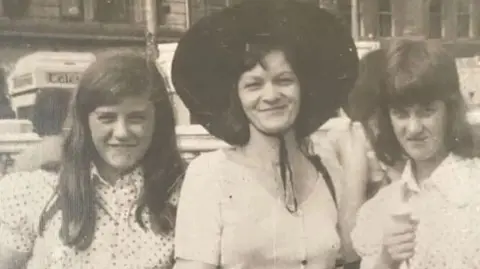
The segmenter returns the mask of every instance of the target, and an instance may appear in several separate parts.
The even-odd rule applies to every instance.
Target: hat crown
[[[295,125],[298,130],[297,135],[306,136],[315,130],[329,118],[335,115],[335,112],[346,99],[356,77],[358,61],[355,45],[349,32],[335,16],[324,10],[310,4],[284,0],[250,0],[203,18],[189,29],[179,43],[172,64],[172,80],[177,92],[196,119],[214,135],[231,144],[239,144],[224,133],[233,130],[225,120],[230,108],[232,91],[236,90],[237,83],[242,72],[246,71],[245,57],[259,46],[264,46],[268,49],[281,49],[288,54],[288,59],[300,81],[302,94],[301,109]]]

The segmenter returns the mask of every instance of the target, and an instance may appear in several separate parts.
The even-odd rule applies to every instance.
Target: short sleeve
[[[220,176],[221,172],[216,156],[221,152],[215,152],[202,155],[193,160],[187,169],[183,185],[181,191],[177,215],[175,239],[175,254],[177,258],[193,261],[201,262],[217,266],[220,262],[221,220],[221,214],[220,205],[221,199]]]
[[[10,250],[19,252],[28,253],[32,250],[37,234],[37,223],[44,206],[53,193],[53,187],[47,183],[47,177],[54,176],[42,171],[28,173],[26,172],[10,174],[0,179],[0,230],[1,246]]]

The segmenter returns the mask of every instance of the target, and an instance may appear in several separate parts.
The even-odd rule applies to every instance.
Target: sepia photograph
[[[480,269],[480,0],[0,0],[0,269]]]

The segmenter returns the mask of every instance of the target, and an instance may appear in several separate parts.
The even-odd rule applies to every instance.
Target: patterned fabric
[[[38,236],[38,224],[40,216],[53,194],[57,179],[57,175],[40,170],[32,172],[17,173],[9,175],[0,180],[0,235],[1,241],[0,246],[9,250],[33,254],[26,265],[26,269],[45,269],[68,268],[76,269],[111,268],[140,269],[171,268],[173,249],[173,232],[167,235],[158,235],[149,230],[143,230],[135,221],[134,213],[136,201],[143,186],[143,177],[142,170],[138,169],[116,181],[115,185],[111,185],[100,177],[96,169],[92,167],[92,179],[97,182],[97,195],[98,201],[95,237],[92,244],[87,250],[79,252],[62,244],[58,235],[61,222],[61,213],[59,212],[49,221],[42,237]],[[142,217],[148,227],[148,212],[144,212]],[[178,195],[172,195],[171,203],[176,204]]]
[[[298,205],[298,212],[293,214],[286,209],[282,194],[276,197],[260,182],[270,179],[260,169],[235,161],[223,150],[204,154],[193,160],[188,169],[182,188],[177,220],[175,244],[175,253],[178,258],[197,261],[209,264],[218,265],[222,268],[333,268],[340,249],[340,240],[336,230],[337,220],[337,213],[334,202],[327,186],[320,174],[314,174],[317,180],[309,196]],[[325,165],[335,181],[339,171],[333,171],[326,160]]]
[[[411,213],[419,222],[416,233],[416,244],[415,255],[409,262],[410,268],[421,269],[431,268],[446,269],[454,268],[471,269],[480,268],[480,216],[480,159],[465,159],[451,154],[441,164],[429,177],[418,184],[413,176],[411,165],[408,164],[400,180],[384,188],[373,198],[363,205],[359,212],[356,226],[352,233],[352,240],[357,251],[363,257],[362,268],[366,269],[373,268],[382,248],[382,237],[384,228],[388,223],[391,214],[400,212]]]

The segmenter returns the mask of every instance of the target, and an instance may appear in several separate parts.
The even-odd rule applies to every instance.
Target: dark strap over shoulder
[[[323,177],[336,206],[338,208],[336,193],[334,185],[331,177],[323,163],[319,155],[313,155],[308,157],[310,161],[315,167],[317,171],[321,173]]]

